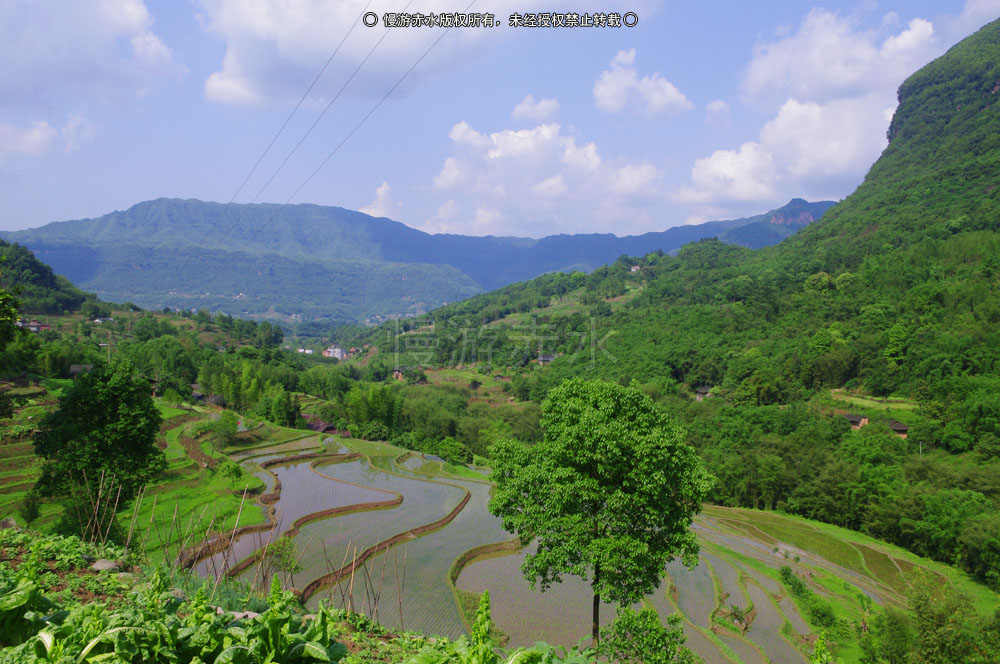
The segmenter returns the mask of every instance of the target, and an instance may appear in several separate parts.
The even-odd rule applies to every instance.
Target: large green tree
[[[150,386],[144,379],[137,377],[130,362],[119,362],[110,367],[101,367],[79,376],[60,401],[59,408],[44,417],[34,443],[36,452],[45,459],[37,487],[43,496],[76,496],[78,500],[93,500],[103,472],[105,486],[113,486],[117,504],[123,505],[136,494],[139,488],[162,472],[166,466],[163,453],[154,445],[161,417],[152,400]],[[84,506],[67,511],[67,519],[82,511]]]
[[[568,380],[552,390],[542,407],[543,440],[533,448],[512,440],[499,441],[491,447],[496,490],[489,509],[503,520],[504,527],[527,543],[537,540],[536,552],[527,556],[521,569],[532,583],[539,582],[543,591],[567,573],[589,580],[593,589],[593,637],[599,639],[599,606],[601,599],[630,605],[659,586],[666,562],[679,554],[689,566],[697,562],[698,544],[689,527],[713,483],[681,429],[638,388],[579,378]]]

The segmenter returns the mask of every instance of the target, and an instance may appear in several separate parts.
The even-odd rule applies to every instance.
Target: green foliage
[[[491,637],[492,623],[490,613],[489,594],[487,590],[481,597],[474,624],[469,637],[461,637],[455,641],[443,640],[434,644],[426,646],[414,656],[406,660],[406,664],[593,664],[598,661],[593,650],[587,649],[582,650],[575,648],[569,650],[553,647],[541,641],[531,648],[519,648],[509,653],[503,658],[495,652]]]
[[[123,601],[113,610],[99,601],[53,612],[51,604],[40,605],[37,587],[22,579],[21,584],[0,597],[0,623],[20,615],[17,629],[4,630],[7,648],[0,650],[0,663],[76,662],[91,661],[160,663],[199,662],[203,664],[337,662],[347,653],[346,648],[335,640],[335,615],[321,605],[313,619],[306,621],[292,610],[293,596],[276,589],[269,596],[269,608],[258,616],[235,622],[209,605],[205,592],[200,591],[189,601],[178,600],[170,594],[161,574],[157,572],[146,589]],[[0,584],[10,583],[6,573],[0,569]]]
[[[984,664],[1000,661],[1000,610],[984,617],[977,614],[968,597],[936,576],[925,572],[912,577],[912,584],[907,593],[909,609],[906,613],[894,608],[887,608],[879,612],[872,621],[870,630],[862,635],[863,662],[867,664],[883,663],[894,664],[952,664],[967,663]]]
[[[38,260],[30,250],[16,243],[11,244],[0,239],[0,287],[16,293],[20,301],[20,308],[27,313],[59,314],[78,309],[89,295],[74,287],[66,278],[55,274],[50,266]]]
[[[120,362],[108,368],[98,368],[79,377],[60,400],[58,409],[45,417],[34,440],[36,453],[45,459],[38,485],[42,495],[65,496],[87,490],[96,496],[103,472],[106,484],[121,486],[122,504],[133,497],[141,486],[156,477],[166,466],[163,454],[154,444],[161,418],[151,398],[148,383],[134,376],[130,363]]]
[[[304,569],[299,561],[299,555],[295,539],[286,535],[275,540],[268,545],[264,563],[267,571],[274,576],[273,583],[278,583],[278,573],[285,575],[294,583],[294,574]]]
[[[628,607],[619,608],[615,621],[608,627],[603,630],[600,650],[609,660],[623,664],[693,664],[696,660],[691,651],[684,647],[686,639],[681,625],[682,619],[680,615],[674,614],[668,617],[666,626],[661,625],[659,616],[654,610],[645,608],[638,612]]]
[[[810,664],[837,664],[838,661],[833,656],[827,649],[826,644],[826,633],[821,633],[817,638],[813,651],[810,657]]]
[[[803,605],[811,623],[822,628],[832,628],[837,622],[837,618],[830,603],[820,598],[787,566],[780,566],[779,574],[782,581],[789,590]]]
[[[5,235],[43,252],[58,273],[114,302],[128,300],[153,309],[205,307],[214,311],[265,316],[297,314],[327,327],[332,323],[356,322],[392,314],[419,314],[447,302],[455,302],[476,293],[575,265],[591,271],[626,252],[671,251],[692,240],[743,230],[730,241],[751,246],[772,244],[823,213],[832,203],[807,203],[798,199],[780,210],[746,219],[678,227],[663,232],[623,238],[587,235],[549,237],[543,244],[518,238],[486,238],[426,234],[385,219],[376,221],[360,213],[332,207],[244,205],[233,220],[223,222],[231,231],[225,249],[209,250],[192,242],[219,223],[219,215],[230,206],[191,200],[158,199],[95,219],[66,222]],[[146,278],[139,280],[124,278],[140,263]],[[261,227],[268,227],[267,237],[258,235]],[[211,294],[205,294],[205,283],[212,283]],[[291,292],[309,296],[290,299]]]
[[[621,603],[633,603],[659,585],[664,564],[678,554],[690,565],[696,564],[698,545],[689,527],[712,483],[684,436],[684,432],[637,388],[574,378],[551,391],[542,408],[545,438],[532,449],[515,441],[499,441],[490,450],[496,487],[489,509],[503,520],[504,529],[518,534],[525,543],[538,539],[537,551],[527,556],[523,568],[526,577],[544,590],[566,573],[589,578],[596,597]]]
[[[552,274],[453,304],[431,313],[437,333],[434,361],[487,363],[515,375],[508,388],[519,399],[540,400],[563,380],[582,373],[624,383],[669,380],[685,394],[706,383],[716,396],[699,405],[682,405],[683,398],[666,399],[688,426],[710,470],[720,478],[711,497],[724,504],[779,509],[864,531],[940,560],[961,563],[985,580],[996,568],[989,538],[978,538],[967,528],[1000,506],[1000,485],[993,479],[1000,470],[1000,408],[995,397],[1000,390],[1000,288],[1000,191],[994,174],[1000,170],[1000,110],[994,88],[1000,77],[1000,23],[994,21],[904,82],[890,131],[891,143],[856,192],[799,233],[776,246],[752,252],[711,239],[688,244],[674,256],[653,253],[582,274]],[[846,438],[827,412],[803,413],[802,403],[831,387],[861,390],[873,396],[908,396],[921,406],[903,419],[911,426],[910,440],[899,443],[882,426]],[[390,339],[403,350],[415,329],[403,325],[358,333],[357,340]],[[558,359],[542,369],[528,363],[541,344]],[[626,287],[630,295],[622,302],[603,302]],[[797,411],[788,417],[766,409],[773,405]],[[865,411],[875,423],[889,414]],[[643,267],[633,274],[629,262]]]

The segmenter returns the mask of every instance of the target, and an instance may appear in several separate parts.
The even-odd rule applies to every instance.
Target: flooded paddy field
[[[323,601],[370,614],[391,629],[417,630],[454,638],[466,633],[470,616],[462,611],[462,601],[490,590],[494,622],[509,638],[509,646],[529,645],[538,640],[569,646],[589,637],[592,593],[587,581],[568,575],[544,593],[532,588],[519,569],[530,548],[477,559],[466,554],[472,549],[513,539],[489,511],[490,482],[452,474],[439,462],[387,444],[337,439],[339,450],[312,436],[272,446],[257,448],[239,461],[267,484],[267,492],[281,493],[271,506],[277,527],[236,538],[231,549],[199,562],[198,571],[207,575],[236,561],[254,558],[268,541],[285,533],[293,537],[301,570],[281,578],[306,592],[309,608]],[[677,559],[665,567],[661,586],[641,602],[663,618],[679,612],[688,646],[707,663],[805,662],[819,628],[810,623],[799,598],[793,597],[780,580],[779,569],[787,565],[821,600],[830,602],[838,619],[850,621],[861,615],[860,593],[880,604],[901,605],[906,572],[916,564],[876,547],[843,541],[804,522],[771,513],[706,506],[694,525],[703,549],[698,565],[689,570]],[[238,578],[261,586],[270,582],[263,565],[247,564]],[[309,451],[352,453],[349,459],[296,458]],[[602,605],[602,624],[614,619],[615,606]]]

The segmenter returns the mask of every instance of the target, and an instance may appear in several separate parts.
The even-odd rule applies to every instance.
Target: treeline
[[[541,436],[538,405],[531,403],[493,407],[483,402],[470,401],[473,386],[437,385],[424,384],[418,372],[411,373],[411,380],[395,381],[385,364],[374,364],[363,372],[351,365],[321,365],[310,368],[299,375],[298,390],[321,397],[328,401],[315,409],[316,414],[329,423],[350,429],[352,434],[364,438],[386,440],[417,450],[441,456],[452,462],[469,463],[476,455],[485,456],[489,445],[499,438],[512,436],[527,442],[536,442]]]
[[[922,555],[966,569],[998,591],[1000,585],[1000,459],[976,453],[957,457],[944,450],[933,450],[920,439],[920,427],[906,440],[890,431],[884,422],[874,421],[854,431],[845,418],[799,403],[786,407],[727,404],[723,399],[711,398],[699,403],[674,397],[666,399],[670,409],[682,415],[694,444],[717,481],[711,497],[717,504],[782,511],[864,532]]]
[[[8,290],[18,297],[21,311],[25,313],[60,314],[79,309],[85,301],[96,301],[96,296],[77,289],[64,277],[55,274],[50,266],[38,260],[31,251],[21,245],[0,240],[0,287]]]

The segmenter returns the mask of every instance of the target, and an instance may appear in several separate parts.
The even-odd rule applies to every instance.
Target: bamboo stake
[[[238,512],[230,540],[229,548],[231,548],[233,544],[245,501],[248,485],[245,485],[245,487]],[[216,580],[210,600],[213,600],[217,590],[221,577],[216,579]]]
[[[383,562],[380,577],[379,586],[375,596],[375,621],[379,623],[378,611],[384,578],[385,569],[387,561],[388,543],[386,546],[386,550],[383,554]]]
[[[114,523],[114,517],[117,512],[117,508],[119,501],[121,493],[121,484],[119,484],[118,490],[116,494],[115,503],[114,507],[111,513],[111,517],[108,521],[108,525],[103,536],[102,541],[106,543],[108,537],[110,533],[111,528]],[[110,500],[110,494],[109,497]]]
[[[400,624],[400,631],[403,632],[403,618],[402,603],[401,590],[399,576],[397,552],[396,548],[393,548],[394,569],[397,591],[397,596]]]
[[[145,484],[140,490],[136,498],[131,519],[130,520],[130,526],[124,548],[127,553],[130,546],[135,526],[136,520],[140,511],[146,488]]]
[[[172,540],[174,527],[178,516],[179,504],[175,502],[175,507],[171,523],[167,535],[167,540],[165,545],[164,558],[164,562],[167,563],[168,567],[172,567],[170,560],[170,543]]]
[[[148,560],[147,555],[147,542],[152,528],[158,496],[154,493],[154,500],[151,511],[150,522],[142,542],[142,557]]]
[[[353,588],[357,554],[357,547],[354,547],[354,555],[352,560],[351,575],[348,589],[349,607],[349,612],[354,614],[354,607]]]
[[[405,589],[405,583],[407,564],[407,544],[409,543],[404,543],[404,554],[403,569],[401,591]],[[405,631],[405,628],[403,624],[402,601],[400,593],[400,625],[401,631]]]
[[[197,522],[192,526],[189,522],[189,530],[185,539],[182,544],[177,556],[179,565],[180,562],[180,558],[184,551],[188,546],[195,531],[194,529],[201,523],[208,506],[207,502],[199,516]]]

